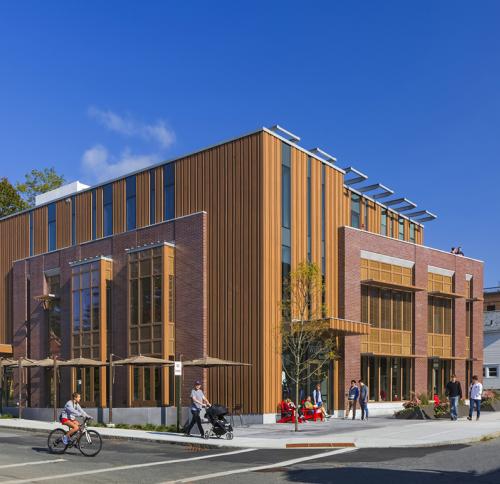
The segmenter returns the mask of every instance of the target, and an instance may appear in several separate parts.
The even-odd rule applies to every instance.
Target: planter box
[[[421,409],[428,419],[434,418],[434,404],[428,404],[426,405],[421,405]]]
[[[412,412],[409,411],[402,414],[397,413],[393,414],[396,419],[412,419],[423,420],[428,418],[426,414],[420,408],[416,408],[411,411]]]
[[[500,411],[500,401],[496,399],[489,403],[481,403],[481,411]]]

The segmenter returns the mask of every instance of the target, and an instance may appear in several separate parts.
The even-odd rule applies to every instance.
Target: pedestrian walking
[[[447,383],[445,393],[448,398],[450,405],[450,417],[452,421],[456,421],[458,418],[457,406],[459,401],[463,399],[461,384],[457,379],[455,374],[453,374],[450,381]]]
[[[477,375],[472,376],[472,382],[469,388],[469,398],[470,406],[468,420],[472,420],[473,412],[476,406],[476,420],[479,420],[480,414],[481,401],[483,390],[483,385],[480,383]]]
[[[199,432],[202,437],[204,436],[204,432],[201,421],[200,414],[202,408],[210,406],[210,403],[206,397],[201,389],[201,381],[196,381],[193,388],[191,392],[191,401],[192,399],[191,409],[192,419],[185,432],[189,437],[192,427],[197,424]]]
[[[351,409],[353,413],[352,419],[354,420],[356,415],[356,409],[357,403],[359,396],[359,389],[356,384],[356,380],[352,380],[349,388],[347,392],[347,398],[348,402],[347,413],[344,418],[348,420]]]
[[[368,420],[368,408],[369,390],[367,385],[360,379],[358,383],[359,383],[359,401],[361,412],[361,420]]]

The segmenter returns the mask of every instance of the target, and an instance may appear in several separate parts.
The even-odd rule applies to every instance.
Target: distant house
[[[484,388],[493,389],[500,389],[500,287],[484,288],[484,363],[483,370]]]

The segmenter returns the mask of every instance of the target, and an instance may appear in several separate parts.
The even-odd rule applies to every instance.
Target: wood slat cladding
[[[35,209],[33,213],[34,223],[34,254],[36,255],[44,253],[48,251],[48,210],[47,206]]]
[[[113,233],[115,234],[120,233],[125,231],[126,227],[126,210],[125,189],[126,183],[125,178],[117,181],[113,182]]]
[[[103,191],[101,187],[96,188],[96,238],[100,238],[103,237]]]
[[[155,213],[156,223],[163,221],[164,206],[163,199],[164,195],[163,190],[163,167],[159,167],[154,169],[155,175]]]
[[[282,193],[281,181],[282,141],[264,132],[263,137],[261,161],[262,165],[261,197],[262,201],[260,216],[262,221],[262,243],[260,253],[261,272],[262,276],[259,296],[261,301],[260,321],[262,325],[259,344],[262,363],[261,369],[262,401],[263,409],[270,412],[274,411],[277,404],[281,399],[281,363],[280,314],[279,303],[282,294],[281,281],[281,203]]]
[[[0,221],[0,271],[1,275],[0,280],[0,296],[2,303],[0,306],[0,344],[8,344],[12,343],[11,325],[12,317],[12,262],[29,256],[30,249],[29,244],[29,214],[25,213]]]
[[[56,245],[58,249],[70,246],[71,244],[71,201],[67,202],[66,200],[61,200],[56,203]]]
[[[89,191],[75,196],[76,204],[76,240],[78,244],[91,240],[92,236],[92,193]]]
[[[325,175],[325,243],[326,265],[326,276],[325,280],[326,292],[326,303],[328,314],[334,317],[342,317],[339,313],[339,269],[338,265],[339,249],[339,227],[345,225],[347,221],[344,201],[345,197],[343,186],[343,175],[339,172],[331,168],[327,167]]]
[[[261,380],[263,376],[260,355],[260,300],[259,296],[261,227],[259,221],[261,201],[260,183],[261,175],[261,150],[262,134],[258,133],[207,150],[177,161],[175,173],[176,180],[175,201],[177,217],[205,209],[208,213],[208,353],[212,356],[252,363],[251,367],[217,370],[210,370],[208,394],[212,400],[225,402],[229,406],[243,404],[245,413],[262,411]]]
[[[137,217],[137,227],[140,228],[150,224],[150,175],[149,171],[140,173],[136,175],[136,193],[137,193],[136,197],[137,211],[136,209]]]

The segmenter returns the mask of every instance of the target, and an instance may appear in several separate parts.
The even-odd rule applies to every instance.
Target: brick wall
[[[14,289],[13,303],[14,357],[25,356],[35,359],[42,359],[48,356],[48,319],[40,304],[34,297],[46,293],[44,271],[60,268],[62,341],[61,359],[71,359],[71,271],[70,262],[102,255],[113,259],[113,272],[111,320],[112,330],[112,352],[120,358],[128,356],[127,257],[125,249],[160,241],[175,242],[175,256],[176,358],[182,353],[184,361],[206,355],[207,312],[206,239],[206,213],[202,212],[190,216],[94,241],[16,262],[13,268]],[[47,370],[36,368],[30,370],[30,393],[32,406],[44,406],[48,404],[47,383]],[[116,367],[114,390],[114,405],[119,406],[127,405],[129,390],[128,368]],[[205,379],[206,375],[203,370],[193,368],[186,371],[183,390],[185,404],[193,379]],[[61,368],[61,380],[60,400],[66,400],[70,392],[70,370]],[[28,277],[30,281],[30,315],[26,315],[27,299],[27,281]],[[27,353],[26,318],[30,329],[30,353]]]
[[[466,274],[472,274],[474,297],[481,298],[483,287],[483,263],[472,259],[385,237],[348,227],[340,228],[341,238],[339,250],[339,265],[341,270],[340,293],[341,315],[348,319],[360,320],[360,251],[365,250],[388,256],[397,257],[414,262],[414,285],[426,289],[415,293],[413,344],[414,361],[413,368],[414,389],[418,393],[427,391],[427,287],[428,265],[455,271],[455,293],[466,294]],[[453,351],[455,358],[455,371],[460,381],[465,381],[465,326],[466,298],[455,298]],[[343,354],[344,361],[341,365],[341,386],[360,374],[359,364],[359,337],[345,337],[345,350]],[[473,303],[473,328],[472,345],[474,362],[473,367],[475,373],[482,375],[483,346],[482,319],[482,305],[480,301]]]

